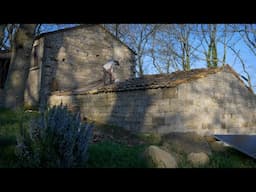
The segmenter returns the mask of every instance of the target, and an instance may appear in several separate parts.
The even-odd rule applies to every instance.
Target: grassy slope
[[[120,144],[109,141],[103,141],[103,142],[92,144],[89,149],[89,154],[88,167],[93,168],[142,168],[146,167],[145,163],[141,157],[140,158],[140,154],[144,151],[145,147],[146,146],[128,146],[124,144]]]
[[[102,131],[106,137],[95,143],[92,143],[89,147],[89,157],[87,167],[92,168],[144,168],[146,165],[141,156],[146,147],[152,144],[159,145],[161,141],[159,137],[151,135],[139,135],[131,134],[123,130],[116,127],[96,125],[96,131]],[[19,126],[22,122],[26,126],[31,118],[37,114],[19,111],[15,112],[8,110],[0,109],[0,167],[15,167],[15,153],[16,136],[19,130]],[[229,149],[223,152],[214,152],[210,159],[210,163],[203,167],[212,168],[256,168],[256,161],[233,149]],[[179,168],[188,168],[192,166],[188,163],[184,154],[180,154],[180,159]]]
[[[28,112],[24,112],[21,110],[13,111],[6,109],[0,109],[0,168],[16,167],[15,166],[15,162],[16,160],[15,153],[16,137],[19,131],[19,127],[23,124],[23,126],[27,126],[28,123],[31,118],[35,117],[37,113],[33,112],[32,113]]]

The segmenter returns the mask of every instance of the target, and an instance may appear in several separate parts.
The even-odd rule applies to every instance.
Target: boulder
[[[215,136],[209,135],[207,135],[204,137],[207,142],[210,143],[215,142],[217,140],[213,137]]]
[[[210,146],[212,150],[212,151],[219,152],[223,152],[228,148],[224,146],[221,142],[216,141],[211,143],[210,142]]]
[[[198,166],[207,164],[209,162],[209,158],[207,154],[203,152],[195,153],[193,152],[189,154],[188,157],[188,161],[195,166]]]
[[[144,155],[145,159],[149,165],[150,167],[159,168],[177,168],[177,163],[175,158],[169,153],[163,150],[156,146],[152,145],[145,150]]]

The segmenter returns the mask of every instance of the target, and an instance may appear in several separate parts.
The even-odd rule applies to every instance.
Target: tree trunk
[[[211,59],[212,47],[212,43],[210,43],[208,47],[208,51],[206,56],[207,66],[208,68],[211,67]]]
[[[4,42],[4,36],[5,36],[4,32],[6,27],[6,24],[0,24],[0,47],[1,49],[4,44],[3,40]]]
[[[216,43],[214,42],[212,49],[212,65],[213,67],[217,67],[218,65],[217,51],[216,47]]]
[[[119,24],[115,24],[115,35],[119,40]]]
[[[217,54],[216,41],[217,25],[215,24],[213,25],[212,38],[212,65],[213,67],[217,67],[218,65],[218,59]]]
[[[14,39],[14,45],[12,49],[12,53],[10,65],[6,82],[5,87],[5,91],[6,95],[5,100],[5,107],[10,108],[14,108],[23,106],[24,102],[24,92],[27,80],[29,70],[30,66],[30,59],[33,41],[34,41],[34,33],[36,25],[34,24],[21,24],[18,30]]]

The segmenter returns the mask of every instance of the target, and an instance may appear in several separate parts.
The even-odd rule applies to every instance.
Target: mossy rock
[[[155,168],[177,168],[177,164],[176,160],[173,156],[173,155],[163,150],[156,146],[152,145],[145,150],[143,155],[148,166],[148,167]]]

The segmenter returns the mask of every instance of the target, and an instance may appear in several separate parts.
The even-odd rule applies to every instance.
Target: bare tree
[[[244,42],[253,55],[256,57],[256,24],[240,24],[237,28],[236,26],[236,31],[238,31]],[[240,60],[244,71],[247,76],[249,87],[251,87],[252,89],[253,85],[251,83],[251,79],[249,74],[247,70],[248,67],[241,58]]]
[[[185,24],[181,25],[175,24],[120,24],[118,25],[112,24],[103,25],[110,30],[114,35],[118,37],[132,48],[137,54],[136,58],[137,70],[137,75],[141,77],[144,73],[145,66],[154,68],[160,73],[169,73],[172,69],[176,70],[180,69],[186,70],[190,70],[191,66],[191,60],[194,54],[194,51],[192,47],[192,38],[191,31],[194,25]],[[147,66],[145,63],[145,57],[151,58],[151,62],[147,59]]]
[[[182,69],[186,71],[191,69],[191,61],[195,59],[196,59],[196,52],[195,54],[196,47],[198,47],[197,43],[195,41],[195,36],[193,33],[194,29],[196,26],[197,25],[189,24],[176,24],[174,25],[173,26],[173,33],[174,37],[176,40],[176,45],[173,49],[173,53],[175,54],[177,59],[180,60],[179,62],[182,68]]]
[[[244,76],[243,79],[245,79],[248,83],[249,89],[250,87],[252,91],[253,89],[253,87],[251,82],[251,78],[249,72],[248,73],[247,68],[243,58],[242,58],[240,54],[240,50],[236,50],[231,46],[229,46],[229,47],[239,60],[242,65],[243,70],[246,75],[246,79]]]
[[[13,43],[11,61],[7,78],[5,86],[5,91],[6,95],[5,100],[5,106],[7,107],[14,108],[18,107],[23,106],[24,100],[24,92],[27,78],[30,65],[30,59],[33,41],[34,41],[36,24],[21,24],[18,29],[14,38]]]
[[[245,42],[254,55],[256,56],[256,25],[254,24],[246,24],[248,25],[244,25],[244,37],[243,35]]]
[[[12,46],[13,40],[14,37],[19,26],[18,24],[1,24],[0,27],[0,50],[10,50]]]
[[[5,34],[6,24],[0,24],[0,50],[3,48],[5,43],[4,42]]]
[[[201,28],[202,46],[204,50],[204,53],[206,60],[207,67],[217,67],[218,65],[217,45],[216,38],[217,40],[217,24],[206,24],[208,25],[203,24],[202,23]]]
[[[45,25],[39,24],[8,24],[6,25],[0,25],[0,29],[1,31],[0,35],[1,45],[3,45],[3,48],[11,51],[11,60],[7,78],[4,87],[6,96],[5,99],[5,103],[6,107],[14,108],[23,106],[24,100],[24,92],[27,80],[30,65],[31,51],[35,36],[43,32],[47,32],[47,31],[70,27],[77,24],[70,24],[72,25],[66,24],[62,25],[58,24]]]
[[[155,31],[152,35],[152,39],[151,37],[148,53],[148,56],[151,58],[153,67],[155,68],[158,73],[170,73],[170,72],[178,70],[182,68],[179,60],[181,56],[178,54],[177,45],[177,40],[175,37],[174,32],[174,28],[175,26],[171,24],[161,24]]]
[[[190,59],[190,52],[191,48],[189,43],[189,37],[191,32],[188,25],[178,25],[177,29],[178,33],[176,33],[177,37],[178,41],[179,39],[182,55],[182,66],[183,70],[187,71],[190,70],[191,66]]]
[[[128,25],[130,24],[102,24],[103,26],[104,27],[110,31],[113,35],[119,39],[124,42],[126,42],[127,35],[126,35],[129,30],[129,29]]]
[[[136,55],[137,75],[139,76],[143,76],[144,74],[144,68],[145,66],[144,59],[148,50],[148,46],[147,48],[150,39],[155,30],[159,27],[158,26],[157,24],[131,24],[126,26],[126,38],[124,41],[135,51],[137,55]]]

